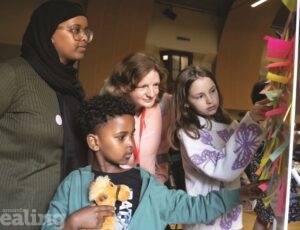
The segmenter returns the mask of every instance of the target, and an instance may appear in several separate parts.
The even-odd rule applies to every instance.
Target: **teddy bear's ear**
[[[125,185],[118,185],[117,196],[117,200],[122,201],[122,202],[128,200],[130,197],[130,192],[131,192],[129,187]]]
[[[104,195],[104,192],[107,186],[109,185],[110,181],[109,177],[107,176],[98,176],[95,181],[91,183],[89,193],[89,200],[92,201],[101,201],[103,197],[100,197]]]
[[[87,143],[90,149],[94,151],[98,151],[100,147],[99,143],[98,136],[93,134],[88,134],[87,137]]]

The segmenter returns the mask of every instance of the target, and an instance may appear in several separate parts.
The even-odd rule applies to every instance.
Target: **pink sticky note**
[[[270,170],[270,174],[274,174],[274,173],[277,168],[278,162],[279,162],[279,158],[277,158],[273,164]]]
[[[276,38],[266,35],[263,40],[267,40],[267,45],[266,56],[271,58],[286,59],[288,58],[290,53],[292,50],[293,46],[293,42],[291,41],[287,41],[282,39]]]
[[[268,183],[264,183],[258,186],[264,193],[268,188]]]
[[[286,108],[284,107],[280,107],[273,109],[266,112],[265,115],[267,117],[278,115],[279,115],[285,112]]]
[[[277,203],[276,207],[275,212],[278,216],[283,216],[285,208],[286,189],[286,184],[284,183],[282,183],[279,189],[278,194]]]

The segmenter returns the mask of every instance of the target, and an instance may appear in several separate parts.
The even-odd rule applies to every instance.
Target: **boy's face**
[[[127,164],[133,153],[133,137],[135,128],[134,117],[130,115],[123,115],[113,118],[109,119],[106,124],[105,124],[98,129],[95,134],[90,134],[88,137],[88,143],[91,149],[95,152],[98,165],[101,169],[106,171],[113,166],[113,167],[125,164]],[[90,143],[89,136],[93,139],[94,143]]]

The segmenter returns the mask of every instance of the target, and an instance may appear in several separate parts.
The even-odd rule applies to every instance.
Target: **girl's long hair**
[[[172,101],[174,110],[174,123],[171,127],[169,135],[170,135],[171,143],[173,148],[178,149],[179,145],[178,133],[180,129],[183,129],[187,135],[194,139],[198,139],[200,136],[199,130],[203,128],[199,121],[198,116],[203,116],[206,120],[208,125],[211,126],[211,120],[213,120],[221,123],[230,124],[232,120],[224,111],[222,108],[222,97],[218,86],[216,80],[213,75],[209,70],[197,66],[191,65],[182,70],[176,79],[174,92]],[[188,97],[190,88],[193,82],[198,79],[203,77],[207,77],[211,79],[214,83],[218,92],[219,98],[219,106],[216,113],[212,116],[208,118],[201,115],[195,112],[188,104]]]

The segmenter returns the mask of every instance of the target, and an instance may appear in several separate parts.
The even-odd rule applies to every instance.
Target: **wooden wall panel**
[[[114,65],[126,55],[132,52],[143,50],[145,49],[145,43],[148,29],[148,25],[151,17],[154,3],[154,0],[88,0],[87,12],[90,27],[94,30],[94,39],[89,47],[85,58],[79,63],[79,77],[86,91],[88,96],[94,95],[98,93],[102,85],[104,80],[111,72]]]
[[[224,106],[226,109],[243,110],[248,110],[251,106],[250,94],[253,85],[259,78],[259,73],[262,62],[262,58],[264,47],[266,43],[263,39],[264,36],[270,32],[270,28],[277,12],[282,5],[280,0],[269,1],[260,6],[252,9],[248,1],[240,0],[236,0],[229,13],[223,31],[219,45],[216,68],[216,75],[224,101]]]

